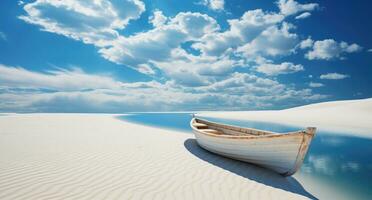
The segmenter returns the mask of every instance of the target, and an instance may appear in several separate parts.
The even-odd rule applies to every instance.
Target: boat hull
[[[300,167],[302,163],[313,135],[302,132],[295,133],[284,135],[280,135],[280,134],[256,137],[223,137],[211,134],[207,134],[193,127],[193,131],[195,135],[198,144],[203,148],[214,153],[227,157],[259,165],[272,170],[280,174],[287,176],[294,174]]]

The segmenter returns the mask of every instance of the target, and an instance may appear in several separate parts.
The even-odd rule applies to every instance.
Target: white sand
[[[361,137],[372,138],[372,98],[368,99],[343,101],[328,102],[315,104],[283,110],[275,111],[250,111],[228,112],[199,112],[199,116],[224,118],[228,119],[245,120],[279,123],[284,124],[303,127],[313,126],[317,127],[319,131],[326,131],[335,132],[343,134],[349,134]]]
[[[38,199],[162,199],[306,199],[311,196],[294,177],[284,178],[269,171],[254,166],[213,155],[199,148],[193,139],[193,135],[123,122],[112,115],[88,114],[13,114],[6,116],[0,116],[0,199]]]

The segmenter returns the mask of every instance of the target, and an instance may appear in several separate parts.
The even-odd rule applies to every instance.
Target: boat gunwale
[[[302,165],[312,139],[315,135],[316,129],[315,127],[309,127],[304,130],[301,130],[293,132],[282,133],[282,134],[269,131],[265,131],[256,129],[249,128],[245,128],[212,122],[194,117],[190,120],[190,125],[193,130],[199,145],[207,150],[220,155],[230,158],[256,164],[272,170],[284,176],[290,176],[297,172]],[[205,139],[198,138],[202,135],[208,136],[205,138],[207,140],[208,137],[212,137],[229,140],[230,139],[235,139],[242,140],[246,142],[253,139],[272,139],[281,137],[282,138],[288,138],[301,137],[301,141],[299,146],[297,150],[297,154],[293,162],[292,167],[282,167],[285,172],[278,170],[279,165],[271,167],[266,164],[261,164],[252,161],[248,161],[234,155],[228,156],[226,152],[220,151],[215,147],[211,147],[205,146],[200,142]],[[219,128],[229,130],[227,127],[232,128],[231,130],[241,132],[248,134],[250,133],[245,132],[240,130],[259,131],[257,132],[262,134],[253,135],[255,134],[251,132],[251,135],[229,135],[225,133],[221,135],[202,131],[204,129],[199,129],[194,126],[194,122],[205,123],[211,126],[216,126]],[[197,135],[200,134],[200,136]]]
[[[315,134],[315,131],[313,131],[314,127],[309,127],[309,128],[297,131],[283,133],[279,133],[275,132],[256,129],[250,128],[246,128],[235,126],[219,123],[213,122],[195,117],[190,121],[190,125],[193,130],[201,134],[213,137],[229,139],[254,139],[269,138],[284,137],[288,137],[302,135],[308,135],[312,138]],[[235,129],[242,129],[260,132],[267,133],[265,134],[261,134],[253,135],[255,134],[247,135],[235,135],[221,134],[217,134],[205,132],[196,128],[192,123],[196,121],[194,120],[198,120],[206,122],[212,125],[213,126],[214,125],[223,129],[229,129],[225,127],[229,127]],[[242,131],[237,131],[240,132]],[[245,133],[248,134],[250,133]]]

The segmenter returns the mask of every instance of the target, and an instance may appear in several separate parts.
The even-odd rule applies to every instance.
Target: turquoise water
[[[134,114],[118,117],[122,119],[136,123],[138,123],[152,126],[159,127],[186,132],[190,132],[191,130],[189,123],[192,118],[192,117],[191,113],[143,113],[139,114]]]
[[[300,175],[309,175],[313,178],[323,183],[330,184],[335,188],[342,192],[352,194],[357,199],[372,199],[372,140],[349,136],[343,134],[331,133],[318,130],[315,138],[313,139],[303,165],[298,173]],[[192,134],[189,124],[192,117],[190,113],[142,113],[119,117],[120,119],[137,123],[176,130]],[[230,120],[214,118],[206,118],[206,119],[217,122],[234,125],[278,132],[286,132],[298,130],[305,127],[295,127],[284,125],[271,123],[236,120]]]
[[[147,125],[159,127],[176,130],[184,132],[191,132],[190,124],[189,124],[192,117],[192,113],[142,113],[140,114],[135,114],[119,117],[121,118],[135,123],[139,123]],[[287,126],[283,126],[279,124],[266,123],[250,121],[229,120],[214,118],[208,118],[208,117],[204,119],[206,119],[217,122],[225,123],[238,126],[253,127],[260,129],[279,132],[284,132],[295,131],[299,128]]]

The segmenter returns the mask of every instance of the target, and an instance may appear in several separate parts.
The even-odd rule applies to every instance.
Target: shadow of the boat
[[[223,157],[209,152],[200,147],[197,143],[195,139],[187,139],[184,143],[185,148],[191,153],[201,159],[207,162],[224,169],[243,177],[266,185],[301,195],[311,199],[317,199],[317,198],[305,190],[299,182],[295,178],[291,177],[284,177],[276,173],[266,169],[247,163]]]

